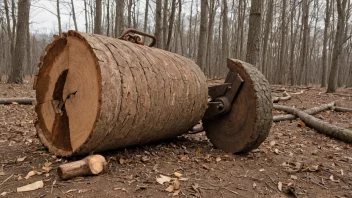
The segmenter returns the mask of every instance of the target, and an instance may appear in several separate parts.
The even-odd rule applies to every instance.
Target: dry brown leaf
[[[178,173],[180,172],[175,172],[174,175],[179,178],[180,177],[184,174]]]
[[[271,147],[275,145],[276,143],[274,140],[270,142],[270,145]]]
[[[330,180],[336,183],[339,183],[341,181],[339,180],[335,180],[333,175],[332,174],[329,178]]]
[[[256,188],[256,186],[257,186],[255,182],[254,182],[252,186],[254,187],[252,188]]]
[[[120,158],[119,161],[119,162],[122,166],[125,162],[124,158]]]
[[[291,175],[290,178],[296,180],[298,179],[298,177],[294,175]]]
[[[175,197],[173,196],[178,196],[180,192],[180,190],[176,190],[173,194],[172,196]]]
[[[278,187],[279,191],[282,191],[282,184],[283,186],[282,182],[278,182]]]
[[[309,171],[311,172],[315,172],[319,170],[319,165],[310,165],[308,168]]]
[[[180,183],[178,179],[175,179],[173,183],[174,189],[176,190],[180,189]]]
[[[35,170],[31,171],[23,178],[28,179],[31,177],[37,174],[37,171],[33,171]]]
[[[220,156],[219,158],[218,156],[216,159],[216,162],[220,162],[221,160]]]
[[[170,192],[170,193],[174,191],[174,187],[175,186],[171,185],[169,187],[165,189],[166,191]]]
[[[7,192],[2,192],[0,195],[0,196],[4,196],[3,197],[7,195]]]
[[[156,180],[158,183],[163,185],[165,182],[170,182],[171,180],[171,178],[167,176],[161,175],[161,173],[159,178],[156,178]]]
[[[302,121],[298,121],[298,125],[297,123],[298,127],[305,128],[306,126],[306,124]]]
[[[0,172],[0,176],[5,176],[6,175],[5,172],[1,171]]]
[[[43,188],[44,186],[44,184],[42,180],[35,182],[21,187],[17,188],[17,192],[23,192],[36,190],[40,188]]]
[[[21,158],[17,158],[17,162],[22,162],[27,158],[25,157],[19,157]]]

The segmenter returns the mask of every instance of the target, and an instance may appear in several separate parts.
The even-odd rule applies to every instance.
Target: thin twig
[[[13,174],[7,178],[1,183],[0,182],[0,186],[6,182],[7,181],[15,175]]]

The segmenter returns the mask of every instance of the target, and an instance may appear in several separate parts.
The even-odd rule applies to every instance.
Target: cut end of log
[[[91,134],[99,112],[100,98],[100,72],[97,63],[97,58],[86,41],[81,37],[72,35],[68,37],[57,39],[49,45],[50,48],[47,54],[43,59],[43,67],[39,72],[36,84],[37,98],[38,105],[36,107],[37,114],[39,115],[39,120],[37,128],[39,136],[44,144],[53,152],[58,155],[66,156],[70,155],[82,145]]]

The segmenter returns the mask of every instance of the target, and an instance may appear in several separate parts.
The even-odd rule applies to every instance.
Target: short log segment
[[[35,103],[35,99],[33,98],[0,98],[0,104],[18,104],[27,105],[31,105]]]
[[[58,175],[61,179],[65,180],[80,176],[92,175],[96,175],[100,173],[105,172],[107,169],[107,163],[104,157],[100,155],[91,155],[81,160],[64,164],[60,165],[57,170]]]
[[[42,62],[35,85],[37,102],[36,109],[38,120],[36,127],[40,139],[49,150],[57,155],[62,156],[78,155],[131,146],[174,137],[185,133],[201,119],[207,107],[207,85],[205,76],[194,62],[186,58],[159,49],[143,46],[113,38],[70,31],[62,38],[58,38],[46,48],[47,53]]]

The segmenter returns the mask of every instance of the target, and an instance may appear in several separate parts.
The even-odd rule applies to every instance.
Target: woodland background
[[[352,16],[351,0],[201,0],[61,0],[1,0],[0,5],[0,70],[1,80],[11,83],[23,83],[23,77],[36,75],[37,69],[37,63],[47,44],[51,42],[53,35],[72,29],[84,32],[100,34],[112,37],[119,37],[124,28],[132,27],[155,35],[158,41],[157,47],[188,57],[196,61],[209,79],[217,79],[225,77],[227,71],[225,58],[229,57],[244,60],[253,64],[263,73],[272,84],[304,85],[315,84],[324,87],[328,85],[328,92],[334,92],[337,87],[352,86]],[[57,17],[56,29],[51,32],[40,32],[35,29],[35,21],[31,20],[29,13],[33,10],[47,12]],[[81,2],[84,17],[84,21],[77,21],[75,2]],[[40,5],[44,1],[49,2],[56,7],[56,12]],[[62,15],[69,16],[70,20],[68,24],[62,24]],[[78,24],[84,24],[83,28],[78,28]]]

